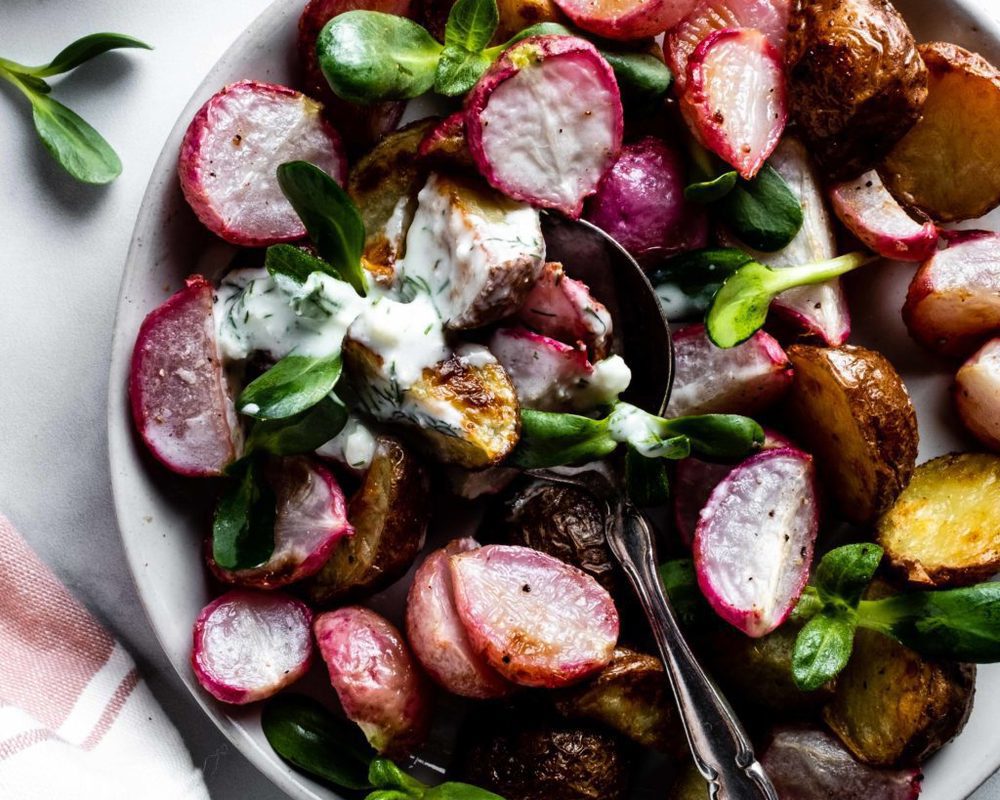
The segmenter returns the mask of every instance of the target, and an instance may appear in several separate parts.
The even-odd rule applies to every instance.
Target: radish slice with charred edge
[[[218,476],[239,456],[241,438],[234,405],[227,386],[218,350],[213,315],[213,287],[204,277],[195,275],[187,279],[185,288],[147,315],[140,328],[131,362],[129,390],[133,419],[140,434],[153,455],[171,470],[186,476]]]
[[[783,57],[792,4],[791,0],[700,0],[688,16],[666,34],[664,45],[665,56],[674,76],[676,90],[681,93],[686,85],[688,60],[699,44],[713,32],[729,28],[753,28],[759,30]]]
[[[752,637],[760,637],[776,629],[789,615],[807,582],[818,525],[818,516],[812,457],[793,448],[781,448],[754,455],[732,470],[715,488],[700,515],[693,546],[693,556],[699,586],[709,603],[721,617]]]
[[[656,36],[673,27],[689,13],[697,0],[608,0],[555,0],[557,6],[581,29],[607,38],[627,41]]]
[[[234,704],[243,704],[267,698],[294,682],[307,672],[312,660],[313,646],[310,630],[312,612],[303,602],[281,593],[238,589],[222,595],[203,609],[194,626],[192,665],[197,678],[205,690],[221,701]]]
[[[428,687],[399,631],[387,620],[371,610],[356,605],[320,614],[314,622],[315,636],[330,677],[346,716],[360,727],[371,745],[380,753],[398,756],[408,755],[426,738],[429,722]]]
[[[936,248],[938,236],[937,227],[928,219],[921,222],[910,216],[887,190],[876,170],[871,170],[855,179],[835,185],[830,192],[832,206],[838,218],[860,241],[883,257],[905,261],[922,261],[932,256]]]
[[[532,36],[507,49],[478,82],[467,97],[465,125],[468,143],[477,168],[494,187],[511,197],[536,205],[560,210],[574,219],[580,216],[584,199],[596,191],[599,181],[616,158],[622,145],[623,111],[618,87],[612,69],[592,44],[574,36]]]
[[[683,327],[673,335],[675,355],[675,375],[667,411],[669,417],[709,413],[737,413],[751,415],[776,402],[791,384],[792,372],[789,360],[777,340],[765,332],[759,331],[746,341],[735,347],[724,349],[718,347],[710,341],[702,324]]]
[[[520,319],[529,327],[543,335],[570,344],[581,342],[586,346],[595,359],[603,358],[608,352],[612,329],[611,315],[603,304],[593,298],[587,285],[569,277],[564,272],[561,264],[550,262],[545,265],[541,274],[526,298],[519,312]]]
[[[407,597],[406,616],[406,634],[415,656],[429,676],[447,691],[460,696],[477,699],[499,698],[508,694],[515,688],[492,668],[471,646],[455,606],[449,563],[449,556],[479,548],[478,542],[470,538],[456,540],[430,554],[416,571]]]
[[[310,161],[343,184],[347,166],[339,136],[322,115],[322,106],[299,92],[283,86],[246,80],[230,85],[209,99],[191,121],[182,143],[178,167],[181,187],[188,202],[204,226],[231,244],[259,247],[304,237],[306,230],[279,187],[275,170],[283,163],[298,160]]]
[[[276,517],[274,527],[274,550],[266,563],[256,568],[232,571],[219,568],[209,554],[209,565],[215,575],[224,582],[267,589],[284,586],[314,574],[324,566],[337,542],[354,531],[347,519],[344,495],[333,474],[313,460],[303,457],[282,458],[269,465],[266,476],[276,494]]]
[[[450,561],[457,611],[473,647],[505,678],[520,685],[552,688],[571,684],[600,669],[609,662],[619,634],[619,617],[611,596],[593,577],[548,555],[532,549],[518,546],[491,545],[451,557]]]
[[[702,144],[736,169],[743,178],[750,179],[756,174],[778,143],[787,119],[786,86],[781,54],[760,31],[753,29],[725,29],[711,34],[699,44],[688,62],[688,82],[682,98],[681,109],[689,127]]]
[[[1000,339],[993,339],[972,356],[957,372],[954,390],[955,403],[960,417],[964,425],[978,440],[991,449],[1000,452]]]

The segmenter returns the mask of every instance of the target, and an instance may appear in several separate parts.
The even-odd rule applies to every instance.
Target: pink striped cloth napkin
[[[116,800],[208,800],[208,794],[200,771],[195,769],[179,734],[151,694],[128,653],[63,586],[6,519],[0,515],[0,798],[15,800],[50,800],[57,798]]]

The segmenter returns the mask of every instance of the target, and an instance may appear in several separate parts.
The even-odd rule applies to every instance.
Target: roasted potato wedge
[[[355,530],[354,535],[341,540],[322,569],[303,584],[309,598],[316,604],[325,605],[373,593],[387,586],[404,575],[423,546],[430,515],[429,485],[426,473],[415,456],[402,443],[391,437],[379,436],[374,457],[361,486],[349,503],[348,518]]]
[[[859,760],[872,765],[891,766],[921,763],[959,733],[971,712],[976,668],[972,665],[927,660],[878,632],[858,630],[851,659],[837,678],[834,698],[823,710],[823,719]]]
[[[884,549],[889,563],[912,583],[935,588],[973,584],[989,578],[1000,571],[1000,455],[964,453],[942,456],[920,465],[907,486],[892,506],[879,520],[877,538]]]
[[[788,66],[790,115],[821,167],[835,180],[850,180],[878,164],[919,117],[927,95],[927,73],[907,24],[888,0],[806,0],[791,20],[786,55]]]
[[[494,36],[494,43],[504,42],[523,29],[540,22],[566,22],[566,18],[553,0],[496,0],[499,14],[499,25]]]
[[[832,502],[832,511],[854,523],[871,522],[894,501],[912,475],[917,453],[918,436],[916,415],[903,382],[889,361],[879,353],[859,346],[847,345],[835,348],[822,348],[798,344],[787,351],[795,373],[785,407],[798,440],[806,451],[812,454]]]
[[[1000,150],[996,146],[995,132],[1000,120],[1000,71],[979,55],[952,44],[935,42],[918,47],[929,74],[929,91],[920,119],[892,149],[880,170],[887,187],[900,202],[915,208],[940,221],[953,221],[980,217],[1000,203]]]
[[[663,664],[658,658],[620,645],[615,650],[611,661],[595,678],[580,685],[560,691],[555,704],[559,712],[569,718],[588,718],[604,724],[640,744],[679,757],[687,753],[687,743]]]

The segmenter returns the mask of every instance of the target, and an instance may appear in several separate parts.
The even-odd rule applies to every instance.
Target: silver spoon
[[[622,493],[619,482],[598,469],[564,471],[536,470],[531,473],[544,479],[583,488],[605,505],[608,543],[637,595],[647,617],[669,677],[695,764],[708,784],[709,798],[728,800],[778,800],[777,793],[754,754],[749,737],[721,692],[701,667],[687,643],[658,578],[655,547],[649,523]],[[637,263],[617,242],[594,225],[546,214],[542,217],[548,260],[561,262],[568,276],[584,281],[607,306],[614,324],[614,350],[624,356],[632,371],[632,384],[622,398],[651,413],[662,414],[668,402],[673,376],[674,356],[669,328],[653,288]]]

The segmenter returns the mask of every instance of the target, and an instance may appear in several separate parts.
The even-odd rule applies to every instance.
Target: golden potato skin
[[[1000,455],[963,453],[942,456],[920,465],[907,486],[892,506],[880,519],[877,526],[877,540],[884,549],[889,564],[912,584],[932,588],[939,588],[969,585],[988,579],[1000,571]]]
[[[800,5],[790,24],[786,55],[788,69],[790,116],[812,154],[830,178],[847,181],[876,166],[919,117],[927,95],[928,76],[914,40],[904,20],[888,0],[808,0]]]
[[[348,517],[355,529],[354,535],[339,542],[329,560],[319,572],[303,584],[310,599],[320,605],[327,605],[379,591],[404,575],[423,546],[430,515],[429,482],[426,473],[414,455],[401,442],[391,437],[379,436],[375,456],[360,488],[349,503]]]
[[[823,709],[823,718],[833,731],[860,761],[877,766],[914,765],[927,759],[960,732],[971,712],[975,678],[975,665],[926,660],[907,648],[877,632],[860,629],[856,635],[853,654],[848,664],[837,678],[834,699]]]
[[[794,372],[793,384],[787,395],[785,408],[797,439],[814,458],[822,479],[821,483],[833,500],[832,511],[858,524],[871,522],[895,500],[912,475],[917,455],[918,436],[916,415],[905,387],[897,372],[886,358],[877,352],[853,345],[828,348],[797,344],[787,350]]]
[[[978,55],[950,43],[934,42],[920,45],[919,51],[929,71],[929,92],[921,118],[889,153],[880,171],[886,186],[901,203],[915,208],[940,221],[955,221],[982,216],[1000,203],[1000,150],[996,145],[996,130],[1000,122],[1000,70]]]

